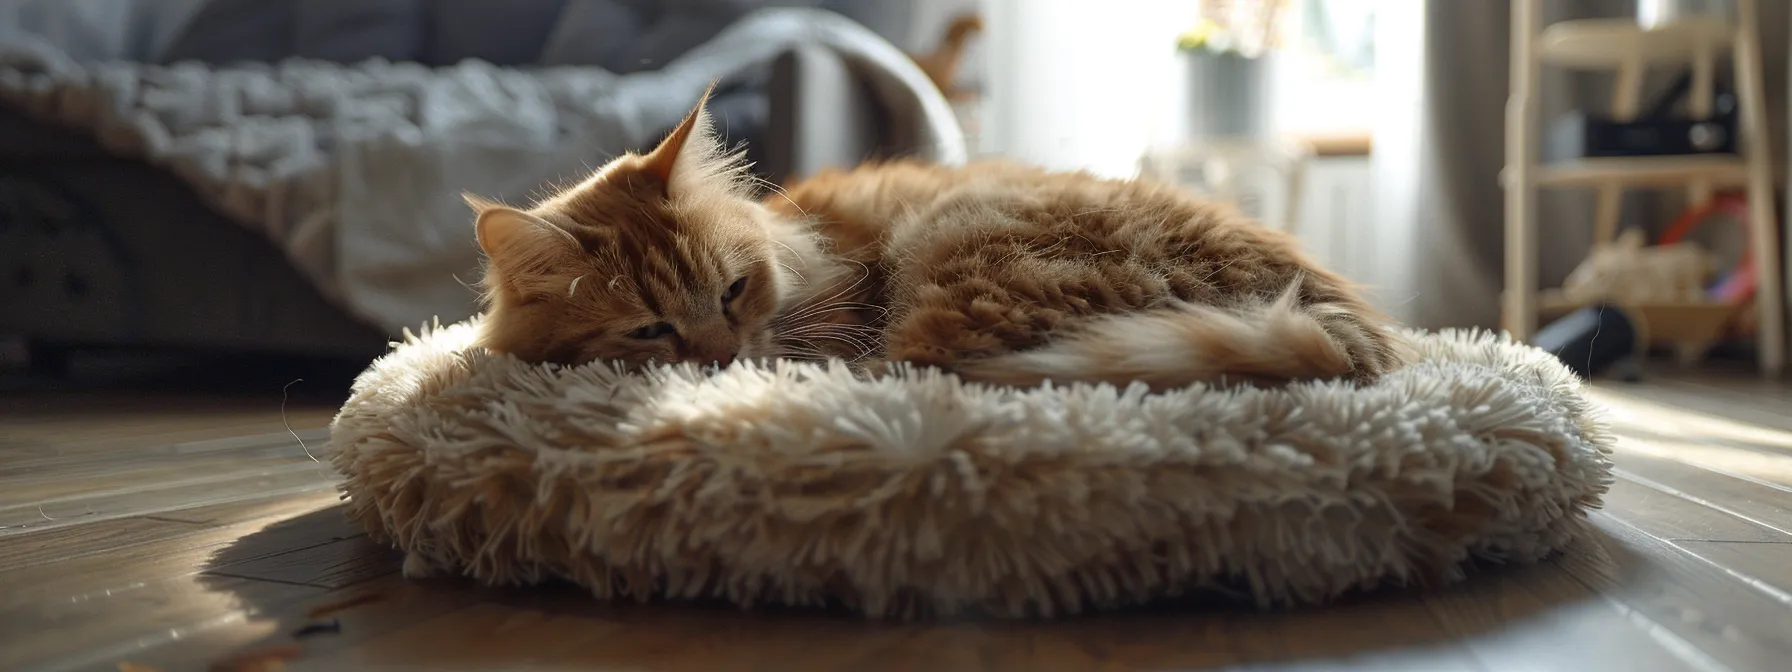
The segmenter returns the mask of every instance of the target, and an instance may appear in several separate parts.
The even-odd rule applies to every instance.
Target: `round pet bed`
[[[737,365],[715,374],[678,366],[630,376],[600,364],[569,368],[531,365],[472,346],[477,319],[412,335],[361,375],[332,429],[350,517],[405,552],[407,575],[465,575],[500,585],[570,579],[606,599],[724,599],[742,605],[842,605],[879,618],[979,614],[1003,617],[1052,616],[1217,591],[1269,605],[1311,603],[1387,583],[1429,583],[1459,579],[1470,560],[1533,561],[1562,548],[1579,530],[1609,483],[1609,442],[1577,378],[1545,352],[1484,333],[1412,333],[1420,359],[1369,387],[1310,382],[1276,390],[1195,388],[1165,393],[1084,385],[1026,390],[985,388],[925,369],[871,379],[819,364]]]

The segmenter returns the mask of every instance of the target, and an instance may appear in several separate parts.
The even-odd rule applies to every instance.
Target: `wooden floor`
[[[908,670],[1015,669],[1487,670],[1786,670],[1792,662],[1792,385],[1734,377],[1677,377],[1634,386],[1602,385],[1598,394],[1624,438],[1617,459],[1621,478],[1594,522],[1601,534],[1559,560],[1539,566],[1485,569],[1456,589],[1434,594],[1391,592],[1327,608],[1272,614],[1245,610],[1161,611],[1039,624],[878,625],[839,617],[654,606],[604,606],[566,588],[484,589],[456,581],[414,582],[398,576],[399,560],[344,523],[326,463],[330,394],[288,405],[291,434],[281,422],[279,386],[239,392],[0,392],[0,670],[275,669],[254,664],[281,659],[290,670],[416,669],[421,670]]]

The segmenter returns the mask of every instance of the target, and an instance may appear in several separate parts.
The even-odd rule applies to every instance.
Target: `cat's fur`
[[[738,357],[839,357],[866,363],[901,362],[944,368],[972,380],[1002,384],[1081,381],[1142,382],[1159,389],[1204,381],[1238,380],[1272,384],[1301,379],[1373,379],[1402,363],[1402,349],[1390,322],[1367,305],[1349,284],[1303,257],[1289,236],[1263,228],[1166,184],[1102,179],[997,162],[953,168],[899,161],[822,174],[759,202],[751,199],[737,157],[722,153],[702,104],[653,152],[622,156],[580,184],[524,210],[476,200],[478,241],[489,257],[484,345],[531,361],[573,363],[597,360],[727,363]]]

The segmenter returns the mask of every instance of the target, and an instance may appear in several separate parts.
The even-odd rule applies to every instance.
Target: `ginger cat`
[[[523,210],[468,196],[477,213],[476,236],[488,259],[482,345],[529,361],[571,364],[610,359],[635,368],[655,361],[726,365],[738,358],[840,358],[874,365],[896,361],[942,368],[969,380],[998,384],[1141,381],[1156,390],[1222,380],[1270,384],[1335,377],[1367,382],[1400,365],[1403,351],[1391,322],[1370,308],[1349,284],[1303,257],[1290,236],[1262,228],[1163,183],[1101,179],[1004,163],[946,167],[901,161],[827,173],[755,201],[739,158],[718,146],[702,102],[653,151],[618,158],[578,184]]]

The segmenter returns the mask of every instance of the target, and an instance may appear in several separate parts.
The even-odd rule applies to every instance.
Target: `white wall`
[[[1285,132],[1323,134],[1363,132],[1369,129],[1375,114],[1376,100],[1371,79],[1346,77],[1332,70],[1340,67],[1304,49],[1303,32],[1307,23],[1318,23],[1326,18],[1306,15],[1304,2],[1294,1],[1283,17],[1285,38],[1284,50],[1270,57],[1273,86],[1273,126]],[[1389,13],[1385,0],[1326,0],[1331,9],[1332,30],[1341,47],[1350,48],[1363,41],[1374,41],[1375,35],[1365,33],[1364,16],[1375,9],[1384,17]]]
[[[1380,261],[1384,251],[1376,237],[1362,234],[1365,229],[1373,227],[1375,203],[1370,159],[1362,157],[1319,158],[1310,164],[1306,174],[1298,220],[1293,223],[1293,232],[1299,237],[1301,246],[1321,265],[1354,281],[1373,284],[1386,273]],[[1385,301],[1371,288],[1378,303],[1391,304],[1399,300]]]
[[[1370,218],[1356,234],[1374,242],[1367,263],[1378,270],[1353,279],[1368,285],[1379,307],[1401,321],[1414,321],[1411,301],[1418,291],[1416,257],[1419,246],[1421,201],[1418,191],[1422,152],[1425,34],[1425,3],[1416,2],[1410,11],[1380,13],[1376,28],[1377,55],[1375,84],[1375,116],[1372,121],[1374,148],[1370,171],[1374,199]]]
[[[988,28],[984,46],[988,69],[982,121],[981,150],[1058,169],[1085,169],[1104,175],[1129,176],[1135,173],[1140,155],[1166,127],[1175,73],[1175,37],[1193,23],[1195,5],[1187,0],[983,0],[983,10]]]

